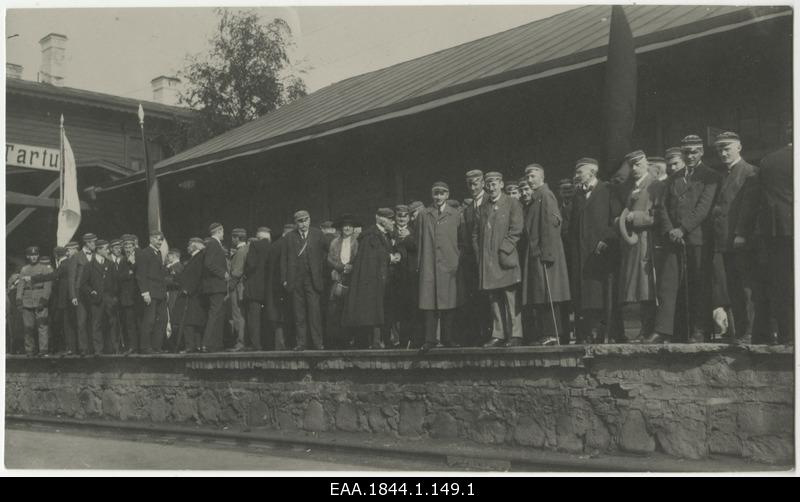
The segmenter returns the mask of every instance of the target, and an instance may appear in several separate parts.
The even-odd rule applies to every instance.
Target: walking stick
[[[546,265],[542,262],[541,264],[543,269],[545,281],[545,285],[551,312],[553,319],[556,336],[557,345],[560,346],[560,335],[556,316],[550,288]]]
[[[686,327],[687,343],[690,342],[691,332],[689,316],[689,283],[687,259],[687,253],[685,241],[681,240],[680,244],[681,248],[681,275],[683,276],[684,286],[685,313]]]

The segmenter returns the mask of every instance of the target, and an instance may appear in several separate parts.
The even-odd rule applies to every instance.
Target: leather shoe
[[[519,347],[523,346],[523,342],[522,338],[514,337],[508,342],[507,347]]]
[[[429,352],[433,347],[433,345],[429,343],[425,343],[420,347],[419,352],[419,354],[425,354]]]
[[[692,332],[690,337],[688,341],[690,343],[706,343],[707,339],[706,335],[702,330],[698,329],[694,329]]]
[[[297,346],[292,349],[296,352],[304,351],[305,349],[305,347],[301,346]]]
[[[642,341],[643,344],[660,344],[669,343],[671,337],[669,336],[658,333],[654,333],[644,338]]]
[[[506,343],[503,339],[497,338],[493,338],[482,346],[485,348],[506,347]]]
[[[385,345],[381,342],[380,342],[376,344],[371,344],[369,347],[370,350],[381,350],[385,349]]]

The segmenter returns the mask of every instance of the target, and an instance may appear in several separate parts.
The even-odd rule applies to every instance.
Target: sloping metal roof
[[[414,113],[498,89],[606,61],[611,6],[585,6],[415,59],[332,84],[250,122],[164,160],[155,165],[161,175],[263,151],[391,118]],[[624,7],[639,52],[647,52],[701,37],[782,16],[792,16],[791,7],[683,6],[639,6]],[[120,186],[137,180],[129,179],[108,184]]]
[[[39,99],[45,99],[76,104],[127,113],[131,112],[136,115],[140,103],[143,107],[146,115],[163,119],[183,121],[189,121],[193,119],[194,112],[187,108],[107,94],[86,90],[12,78],[6,78],[6,96],[21,95]]]

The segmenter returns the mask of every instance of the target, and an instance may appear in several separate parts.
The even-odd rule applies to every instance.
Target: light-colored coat
[[[547,186],[547,184],[533,191],[531,203],[525,210],[525,223],[523,236],[525,253],[523,257],[523,305],[547,304],[551,301],[561,302],[570,300],[569,280],[566,259],[561,234],[562,218],[556,197]],[[545,277],[544,262],[553,264],[547,268]],[[551,290],[548,296],[547,286]]]
[[[638,237],[638,241],[634,244],[630,244],[623,238],[619,238],[620,253],[621,257],[619,277],[619,301],[623,303],[630,303],[655,300],[655,280],[653,258],[653,243],[655,216],[655,207],[657,182],[647,174],[637,188],[632,178],[626,185],[621,195],[624,206],[633,216],[633,220],[627,224],[627,229]]]
[[[517,244],[522,234],[523,226],[523,211],[521,202],[502,193],[494,204],[487,195],[479,210],[477,222],[473,229],[472,235],[473,247],[478,262],[479,286],[480,290],[490,290],[504,288],[521,282],[521,269],[517,248]]]
[[[459,211],[445,204],[442,213],[436,207],[429,207],[421,212],[418,221],[419,299],[419,308],[423,310],[445,310],[457,308],[463,303],[465,290],[459,268],[464,246],[464,221]]]

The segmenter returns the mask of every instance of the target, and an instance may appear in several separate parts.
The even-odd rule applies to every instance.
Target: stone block
[[[356,408],[351,402],[343,402],[339,404],[336,412],[335,419],[336,428],[348,432],[355,432],[359,431],[358,418],[358,413]]]
[[[188,397],[186,394],[180,393],[174,398],[171,412],[174,421],[181,423],[182,422],[197,421],[198,417],[197,401]]]
[[[149,415],[151,420],[156,423],[161,423],[166,422],[169,415],[169,407],[167,404],[165,399],[161,398],[157,398],[150,401],[149,406]]]
[[[259,399],[256,399],[250,402],[249,407],[247,411],[248,423],[251,426],[258,427],[268,425],[271,423],[270,409],[264,402]]]
[[[425,403],[421,401],[404,401],[400,404],[399,421],[399,434],[405,436],[420,436],[423,432],[423,425],[426,412],[425,407]]]
[[[739,428],[743,433],[754,436],[771,435],[792,434],[793,414],[791,407],[787,406],[784,407],[762,403],[746,403],[738,406],[737,422]]]
[[[545,446],[546,438],[545,430],[541,427],[537,421],[530,417],[525,416],[520,418],[515,427],[513,433],[513,438],[516,443],[525,446],[530,446],[540,448]]]
[[[431,437],[438,438],[458,438],[458,422],[449,412],[441,412],[436,414],[431,425],[430,433]]]
[[[319,401],[315,400],[311,400],[306,407],[304,412],[303,425],[303,430],[318,432],[327,430],[327,424],[323,407]]]
[[[655,450],[656,443],[654,438],[647,430],[645,419],[640,411],[636,410],[630,410],[620,430],[618,444],[621,450],[628,452],[644,454],[651,453]]]
[[[792,465],[794,461],[794,456],[793,440],[792,436],[776,436],[771,436],[751,437],[743,441],[743,455],[747,458],[760,462],[771,464],[784,465]]]
[[[380,409],[372,407],[367,411],[367,422],[371,431],[379,433],[388,432],[391,428],[385,414]]]
[[[575,433],[571,417],[566,413],[561,413],[556,420],[556,444],[558,449],[561,450],[573,453],[578,453],[583,452],[584,447],[583,442]]]
[[[206,423],[217,423],[221,417],[221,407],[219,402],[213,392],[206,390],[201,395],[198,400],[198,410],[201,420]]]
[[[120,400],[116,393],[108,389],[103,391],[101,399],[102,411],[103,415],[111,418],[120,419],[121,417]]]

